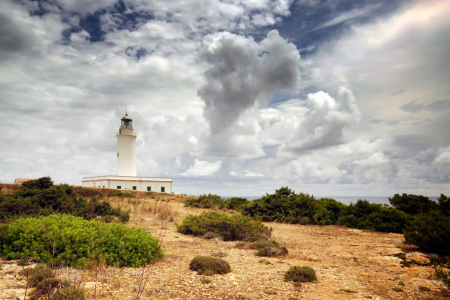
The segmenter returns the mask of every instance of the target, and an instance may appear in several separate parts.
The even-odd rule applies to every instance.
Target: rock
[[[430,265],[431,263],[430,259],[426,257],[423,253],[417,252],[406,253],[406,261],[410,263],[413,263],[419,265]]]

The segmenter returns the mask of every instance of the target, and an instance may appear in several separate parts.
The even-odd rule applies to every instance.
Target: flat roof
[[[171,178],[167,177],[153,177],[133,176],[126,176],[106,175],[102,175],[104,176],[83,177],[82,181],[86,181],[105,180],[111,180],[132,181],[160,181],[173,182]]]

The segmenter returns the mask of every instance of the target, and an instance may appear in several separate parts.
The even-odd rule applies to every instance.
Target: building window
[[[161,192],[165,192],[165,187],[161,187]]]
[[[149,185],[147,188],[147,191],[151,191],[151,187]]]
[[[136,190],[136,186],[133,186],[132,189],[135,190]]]
[[[117,186],[117,189],[121,189],[121,186]]]

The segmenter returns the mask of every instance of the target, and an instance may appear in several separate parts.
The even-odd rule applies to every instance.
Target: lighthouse
[[[137,136],[134,130],[131,118],[126,111],[124,118],[122,116],[119,130],[116,134],[117,142],[117,170],[116,175],[110,175],[87,177],[83,177],[81,186],[90,187],[116,189],[153,192],[172,193],[172,179],[167,177],[147,177],[137,176],[136,145]]]
[[[136,139],[137,137],[134,131],[132,124],[132,119],[127,114],[121,119],[121,123],[119,131],[116,135],[117,139],[117,176],[136,176]]]

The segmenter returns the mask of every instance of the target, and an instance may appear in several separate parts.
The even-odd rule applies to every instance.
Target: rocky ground
[[[166,258],[143,268],[114,268],[106,267],[83,271],[67,268],[55,270],[59,277],[64,278],[85,289],[88,299],[292,299],[444,299],[449,292],[441,282],[430,278],[434,271],[427,258],[412,247],[405,244],[402,234],[370,232],[336,226],[309,226],[269,223],[265,224],[274,228],[272,237],[290,250],[286,257],[272,258],[262,258],[254,255],[254,250],[235,248],[236,242],[224,242],[217,239],[206,240],[201,238],[183,235],[177,232],[175,223],[159,219],[156,215],[135,210],[130,221],[130,225],[142,227],[161,238],[165,246]],[[22,268],[13,261],[2,261],[0,269],[0,299],[24,299],[26,280],[19,273]],[[223,252],[233,271],[225,275],[201,276],[188,269],[189,262],[195,255],[208,255]],[[284,272],[294,265],[305,265],[313,267],[317,272],[318,281],[297,287],[283,280]],[[201,213],[200,209],[186,208],[180,203],[170,203],[171,210],[175,212],[175,222],[180,222],[187,213]],[[394,255],[403,252],[406,256],[406,260],[410,262],[410,267],[405,267],[403,260]]]

